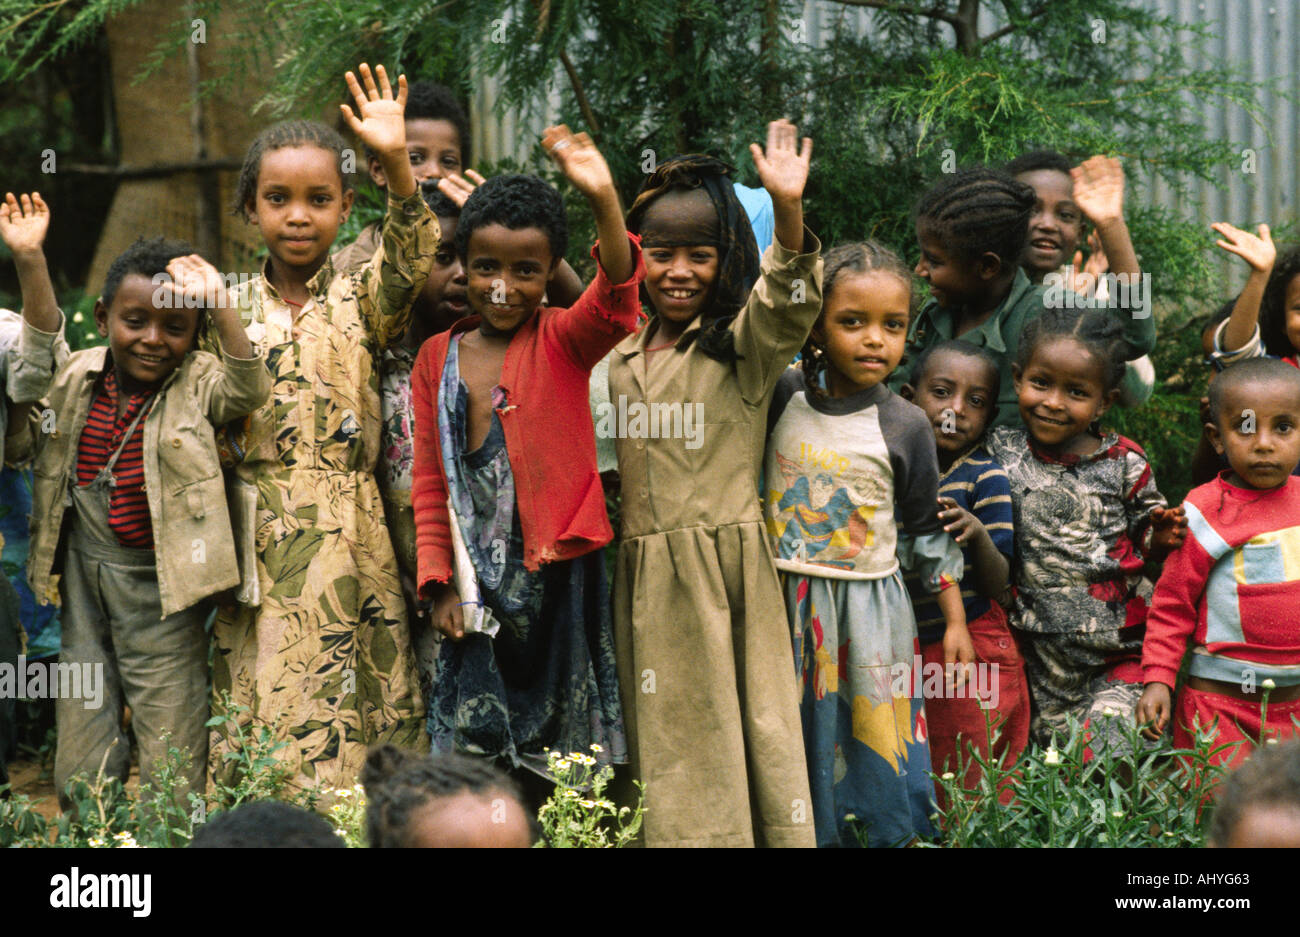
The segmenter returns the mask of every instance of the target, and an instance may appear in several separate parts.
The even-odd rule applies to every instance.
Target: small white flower
[[[337,836],[342,837],[346,837],[346,831],[343,829],[336,829],[334,831]]]
[[[81,323],[84,318],[82,312],[78,311],[73,316],[73,323]],[[92,839],[92,844],[94,841]]]
[[[339,789],[334,792],[338,798],[343,799],[351,797],[353,793],[351,790],[343,789]]]
[[[591,750],[597,753],[604,751],[600,745],[593,743],[590,747]]]
[[[1120,711],[1108,706],[1103,708],[1103,714],[1107,716],[1114,717],[1121,715]]]
[[[1265,744],[1270,745],[1278,745],[1279,741],[1277,737],[1270,737],[1265,740]]]
[[[955,774],[952,772],[944,772],[941,776],[941,780],[952,780],[955,778]]]
[[[581,806],[587,809],[593,809],[597,806],[595,802],[591,800],[584,799],[580,801]]]
[[[1172,831],[1164,831],[1163,836],[1172,838],[1176,834]]]
[[[1111,812],[1111,817],[1119,819],[1124,817],[1123,811],[1116,810]]]
[[[105,842],[102,838],[92,837],[89,841],[89,846],[93,848],[101,848],[105,846]]]
[[[1275,681],[1271,678],[1265,678],[1261,684],[1262,688],[1271,690],[1276,687]]]
[[[572,789],[568,789],[564,791],[564,796],[567,798],[578,798],[579,796],[578,792]]]
[[[1058,765],[1061,763],[1060,752],[1054,748],[1049,747],[1044,755],[1044,763],[1048,765]]]

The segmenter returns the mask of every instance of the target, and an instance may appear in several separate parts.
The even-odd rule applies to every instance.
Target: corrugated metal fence
[[[1192,68],[1230,62],[1258,81],[1277,79],[1274,88],[1261,93],[1264,126],[1257,125],[1242,108],[1215,102],[1188,101],[1190,106],[1200,108],[1207,137],[1240,141],[1253,155],[1243,155],[1241,164],[1221,170],[1221,187],[1191,179],[1185,198],[1159,182],[1149,195],[1156,203],[1172,208],[1185,217],[1205,221],[1225,220],[1240,226],[1296,220],[1296,207],[1300,192],[1300,160],[1296,159],[1300,130],[1300,0],[1134,0],[1185,24],[1207,24],[1213,37],[1202,52],[1188,59]],[[497,84],[491,76],[483,77],[470,104],[475,152],[484,161],[525,154],[557,112],[555,97],[519,112],[498,113],[494,108]],[[803,17],[808,43],[819,47],[836,29],[871,30],[872,11],[821,0],[807,0]],[[1244,266],[1233,258],[1222,257],[1226,294],[1244,280]],[[997,21],[990,15],[980,32],[996,29]]]

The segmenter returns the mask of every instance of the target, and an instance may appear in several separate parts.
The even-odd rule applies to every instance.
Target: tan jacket
[[[150,509],[163,617],[182,610],[215,593],[237,586],[240,580],[224,484],[212,428],[251,413],[266,401],[272,385],[263,358],[241,359],[194,350],[163,383],[159,399],[145,419],[143,443],[145,486]],[[78,445],[99,380],[108,359],[106,346],[75,352],[56,375],[44,401],[35,407],[25,427],[11,427],[13,434],[6,441],[5,460],[14,465],[35,458],[28,580],[39,601],[49,602],[50,576],[58,571],[69,480],[74,477]]]

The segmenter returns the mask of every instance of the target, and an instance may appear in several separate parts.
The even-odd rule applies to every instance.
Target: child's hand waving
[[[1093,224],[1100,227],[1122,219],[1125,181],[1120,161],[1116,158],[1097,155],[1090,158],[1070,171],[1074,185],[1073,200]]]
[[[550,126],[544,132],[541,142],[550,157],[559,167],[569,181],[587,198],[592,199],[615,190],[612,175],[604,158],[588,134],[583,132],[574,135],[566,125]]]
[[[761,183],[776,203],[801,201],[809,173],[812,144],[811,138],[803,137],[801,150],[798,146],[797,127],[787,119],[769,122],[766,150],[755,144],[751,144],[750,148]]]
[[[1271,272],[1276,258],[1276,249],[1267,224],[1259,224],[1258,237],[1225,222],[1216,222],[1210,226],[1223,237],[1216,242],[1217,246],[1244,259],[1253,270],[1266,275]]]
[[[13,193],[6,193],[5,199],[0,205],[0,237],[14,255],[29,254],[40,252],[48,230],[50,215],[49,209],[37,191],[16,198]]]
[[[166,271],[171,276],[177,296],[183,299],[189,298],[187,305],[212,309],[224,308],[229,305],[223,278],[213,265],[197,254],[173,258],[167,265]]]
[[[368,64],[363,63],[359,68],[365,91],[352,71],[347,72],[345,78],[356,105],[356,114],[348,104],[339,105],[344,119],[355,134],[377,154],[400,152],[404,152],[406,144],[404,113],[407,96],[407,84],[404,74],[398,78],[399,89],[395,99],[384,66],[378,65],[373,76]]]
[[[463,208],[469,197],[475,189],[486,181],[485,177],[473,170],[466,170],[463,176],[454,172],[437,179],[437,188],[445,195],[459,208]]]

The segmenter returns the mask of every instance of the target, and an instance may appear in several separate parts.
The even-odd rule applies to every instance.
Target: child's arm
[[[1262,300],[1276,259],[1276,250],[1267,224],[1260,224],[1258,237],[1224,222],[1217,222],[1210,226],[1223,237],[1216,242],[1217,246],[1244,259],[1251,268],[1246,284],[1236,300],[1226,325],[1221,332],[1217,350],[1228,353],[1244,348],[1251,340],[1257,329]]]
[[[573,185],[586,197],[596,220],[598,243],[595,253],[598,261],[597,276],[571,307],[546,318],[543,327],[551,330],[555,340],[562,344],[579,367],[588,372],[624,337],[636,329],[640,310],[639,285],[644,276],[644,266],[638,244],[627,232],[613,180],[605,160],[586,133],[572,134],[565,125],[547,128],[541,143]]]
[[[34,192],[30,195],[23,194],[20,201],[11,193],[7,193],[4,202],[0,204],[0,237],[13,254],[23,298],[23,316],[25,321],[38,330],[49,333],[58,332],[61,326],[61,318],[43,251],[43,244],[49,226],[50,212],[39,193]]]
[[[819,241],[803,224],[801,197],[809,175],[812,139],[805,137],[797,150],[797,128],[788,121],[782,120],[769,123],[766,153],[755,144],[750,147],[761,182],[772,198],[776,238],[760,262],[760,276],[732,327],[738,359],[736,370],[741,397],[753,405],[761,404],[804,342],[822,307],[822,264]]]
[[[1186,521],[1180,509],[1169,509],[1165,499],[1156,486],[1152,469],[1144,454],[1134,446],[1123,454],[1125,491],[1123,501],[1127,524],[1127,531],[1133,545],[1145,558],[1157,561],[1163,560],[1168,551],[1182,542],[1186,527]]]
[[[1167,558],[1153,596],[1147,619],[1142,659],[1143,679],[1146,686],[1135,712],[1137,724],[1152,723],[1142,731],[1149,738],[1157,738],[1167,727],[1172,708],[1171,697],[1181,662],[1196,628],[1199,606],[1203,599],[1209,572],[1217,558],[1210,555],[1194,535],[1189,535],[1181,546]]]
[[[344,118],[354,133],[370,148],[382,165],[387,178],[388,206],[383,228],[383,252],[361,269],[362,287],[358,296],[361,312],[376,342],[383,348],[399,339],[409,324],[411,308],[427,280],[440,237],[439,224],[420,194],[406,152],[404,114],[407,91],[406,77],[399,75],[396,99],[382,64],[372,76],[368,65],[362,64],[359,69],[365,90],[350,70],[345,77],[356,106],[356,114],[347,104],[339,105]]]
[[[431,624],[445,635],[454,639],[463,637],[463,616],[452,575],[452,546],[447,485],[443,470],[437,411],[440,375],[433,366],[435,345],[442,356],[446,347],[446,336],[436,336],[422,346],[411,374],[412,412],[414,423],[414,460],[411,495],[416,526],[417,548],[416,592],[420,597],[433,599],[434,605],[430,618]]]
[[[1141,274],[1137,258],[1123,214],[1124,174],[1119,160],[1111,157],[1094,156],[1071,170],[1074,187],[1074,201],[1094,225],[1111,270],[1118,274],[1125,274],[1131,284],[1139,283]],[[1116,311],[1124,328],[1124,336],[1136,357],[1152,352],[1156,336],[1150,296],[1144,295],[1144,314],[1139,318],[1121,305]]]
[[[958,545],[964,548],[969,544],[971,550],[972,564],[976,579],[973,584],[981,596],[992,599],[1002,595],[1010,586],[1010,564],[1008,558],[996,545],[989,531],[977,516],[962,507],[951,497],[939,497],[938,502],[941,509],[938,515],[940,522]]]

